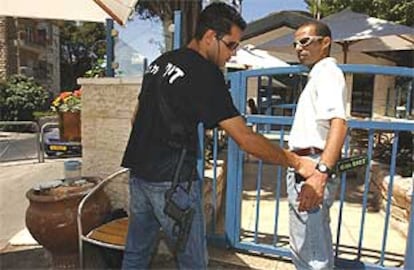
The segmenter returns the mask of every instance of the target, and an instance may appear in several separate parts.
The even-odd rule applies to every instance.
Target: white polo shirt
[[[346,87],[344,75],[337,65],[336,60],[331,57],[327,57],[316,63],[311,70],[308,76],[308,81],[305,88],[299,98],[293,124],[289,138],[289,145],[290,149],[297,149],[313,147],[324,149],[330,125],[330,119],[337,118],[346,119]]]

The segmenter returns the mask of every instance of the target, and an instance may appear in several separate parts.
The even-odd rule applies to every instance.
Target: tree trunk
[[[164,19],[163,21],[162,19],[163,33],[165,41],[165,45],[163,53],[167,51],[169,51],[173,49],[173,33],[170,31],[169,30],[170,25],[174,22],[173,21],[172,19]]]

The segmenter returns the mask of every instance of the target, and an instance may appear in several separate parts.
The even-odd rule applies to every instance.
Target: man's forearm
[[[245,143],[240,144],[240,147],[245,151],[265,161],[273,164],[280,165],[286,167],[290,166],[296,168],[299,166],[299,162],[298,157],[294,154],[282,148],[277,144],[272,143],[262,135],[252,132],[249,136]]]
[[[341,154],[341,150],[347,133],[347,125],[345,119],[335,118],[331,120],[331,124],[326,143],[324,150],[321,156],[321,161],[323,161],[329,168],[333,168]]]

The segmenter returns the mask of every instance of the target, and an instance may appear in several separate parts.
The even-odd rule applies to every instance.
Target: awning
[[[63,20],[85,21],[96,22],[105,22],[105,19],[111,17],[92,0],[13,0],[0,0],[0,16],[22,17],[31,18]]]

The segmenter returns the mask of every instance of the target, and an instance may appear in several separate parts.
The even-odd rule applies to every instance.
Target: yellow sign
[[[49,146],[50,150],[57,151],[65,151],[67,150],[67,146],[61,145],[51,145]]]

